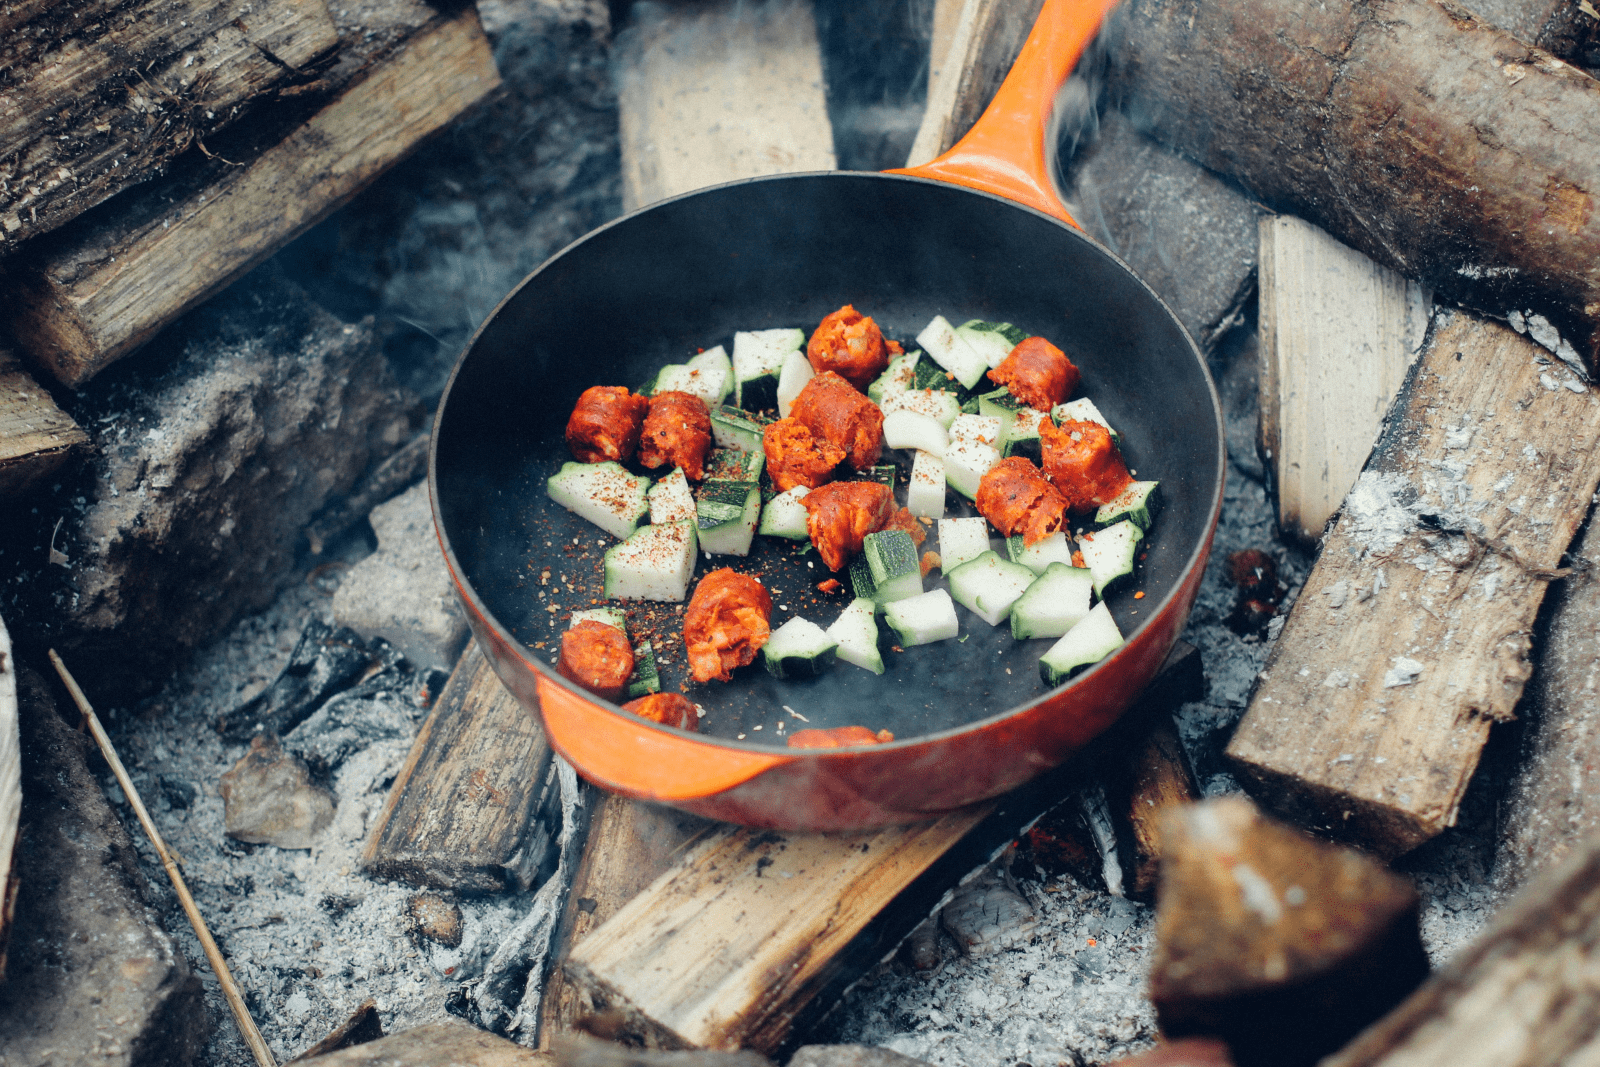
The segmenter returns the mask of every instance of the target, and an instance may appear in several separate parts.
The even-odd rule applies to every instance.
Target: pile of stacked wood
[[[43,372],[51,383],[75,389],[332,211],[500,83],[473,4],[434,5],[418,0],[360,0],[331,9],[321,0],[258,4],[238,0],[108,1],[66,6],[39,2],[10,5],[0,16],[0,69],[6,70],[6,92],[0,99],[0,285],[6,289],[8,339],[0,338],[0,496],[17,495],[53,472],[86,437],[31,375]]]

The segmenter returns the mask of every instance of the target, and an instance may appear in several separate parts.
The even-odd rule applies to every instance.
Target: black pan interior
[[[846,302],[875,317],[887,335],[909,342],[934,315],[1007,321],[1052,340],[1084,371],[1081,389],[1122,434],[1124,454],[1139,477],[1160,479],[1165,501],[1135,583],[1110,599],[1113,614],[1127,636],[1165,600],[1201,544],[1220,485],[1223,445],[1214,389],[1194,346],[1158,299],[1111,256],[1072,229],[996,198],[937,183],[888,175],[835,173],[752,180],[664,202],[596,231],[545,264],[511,295],[470,344],[442,401],[436,437],[435,488],[448,546],[486,610],[538,658],[552,664],[567,615],[600,597],[601,557],[613,539],[548,500],[544,480],[569,458],[561,433],[578,393],[594,384],[639,386],[659,368],[731,339],[736,330],[798,326],[807,329]],[[1049,641],[1020,642],[959,607],[963,639],[886,653],[883,677],[842,663],[817,680],[777,682],[757,664],[736,673],[733,684],[691,685],[686,692],[709,712],[701,730],[722,738],[781,744],[782,729],[856,724],[889,729],[901,740],[969,725],[1043,697],[1036,661]],[[814,553],[760,536],[751,557],[702,558],[696,575],[721,564],[759,575],[776,594],[773,627],[797,613],[827,627],[850,599],[818,593],[814,584],[829,576]],[[669,689],[685,682],[680,606],[629,604],[631,630],[654,638]],[[952,491],[948,515],[973,514]]]

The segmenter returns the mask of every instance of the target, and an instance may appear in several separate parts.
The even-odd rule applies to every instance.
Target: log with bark
[[[1451,826],[1492,724],[1510,719],[1532,669],[1528,661],[1535,616],[1600,479],[1600,397],[1539,347],[1505,327],[1461,313],[1442,312],[1366,469],[1356,483],[1279,637],[1250,705],[1225,753],[1261,803],[1327,833],[1355,838],[1384,856],[1405,852]]]
[[[1379,262],[1453,299],[1495,314],[1542,315],[1535,327],[1554,344],[1554,329],[1594,368],[1600,360],[1600,167],[1600,84],[1581,71],[1493,27],[1451,0],[1339,0],[1309,5],[1296,0],[1132,0],[1118,9],[1112,69],[1114,96],[1137,124],[1215,170],[1233,176],[1274,208],[1306,218]]]
[[[339,60],[290,100],[258,112],[251,121],[175,164],[168,176],[104,205],[40,240],[6,263],[4,279],[17,291],[12,330],[31,356],[64,384],[77,387],[334,210],[499,84],[498,73],[473,5],[442,13],[420,0],[371,1],[341,9]]]
[[[6,92],[0,96],[0,251],[58,226],[119,191],[155,176],[175,157],[238,121],[263,94],[315,77],[311,65],[334,49],[338,36],[323,0],[291,0],[262,4],[246,0],[99,0],[69,4],[29,0],[0,8],[0,70],[6,71]]]
[[[1588,1067],[1600,1058],[1600,916],[1600,836],[1591,836],[1559,865],[1541,874],[1492,920],[1484,934],[1457,955],[1400,1006],[1342,1050],[1322,1062],[1321,1067]]]
[[[524,1048],[506,1039],[479,1029],[459,1020],[446,1019],[301,1061],[307,1067],[455,1067],[468,1063],[477,1067],[552,1067],[553,1062],[548,1054]]]
[[[49,392],[41,387],[9,350],[0,346],[0,499],[20,496],[52,475],[77,451],[87,444],[87,434],[57,404]]]

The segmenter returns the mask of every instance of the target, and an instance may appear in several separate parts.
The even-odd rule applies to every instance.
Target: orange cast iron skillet
[[[1222,500],[1224,445],[1217,395],[1200,354],[1166,306],[1118,260],[1079,231],[1052,191],[1044,131],[1050,101],[1104,15],[1106,0],[1049,0],[1009,77],[978,125],[955,149],[922,169],[884,174],[834,172],[747,180],[663,201],[597,229],[545,263],[509,295],[469,343],[443,396],[434,434],[429,478],[439,539],[476,635],[499,675],[524,706],[541,714],[553,746],[589,780],[620,793],[751,826],[842,830],[918,820],[1000,794],[1062,761],[1110,724],[1152,678],[1178,635],[1197,592]],[[819,679],[779,682],[755,663],[726,683],[688,688],[708,714],[698,735],[652,725],[571,685],[551,667],[567,613],[599,597],[600,556],[612,539],[546,499],[544,480],[569,458],[561,433],[578,393],[594,384],[639,386],[659,368],[751,329],[814,325],[845,302],[875,317],[888,335],[909,342],[933,315],[1012,322],[1061,346],[1084,372],[1081,388],[1120,432],[1131,468],[1161,481],[1165,502],[1132,586],[1108,600],[1126,646],[1064,686],[1047,691],[1036,669],[1048,641],[1018,642],[959,607],[963,639],[900,650],[886,646],[883,677],[841,662]],[[814,591],[828,572],[795,544],[759,537],[751,557],[702,558],[697,574],[720,564],[760,576],[775,594],[774,626],[798,613],[826,627],[849,600]],[[786,749],[783,728],[859,725],[893,731],[895,742],[853,750]],[[681,630],[665,625],[651,635],[669,663],[662,680],[673,689],[685,680]],[[952,493],[953,514],[973,513]]]

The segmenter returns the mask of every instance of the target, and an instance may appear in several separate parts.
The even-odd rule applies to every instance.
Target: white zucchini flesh
[[[942,461],[948,486],[970,499],[974,499],[983,476],[1000,462],[1001,456],[997,449],[989,445],[962,440],[952,440],[948,446]]]
[[[881,403],[886,396],[909,390],[914,379],[916,366],[921,354],[918,350],[901,354],[893,359],[880,377],[870,384],[866,395],[875,403]]]
[[[1007,539],[1007,554],[1011,561],[1027,567],[1037,575],[1043,575],[1052,562],[1071,565],[1073,548],[1063,532],[1058,531],[1030,546],[1023,546],[1021,534]]]
[[[969,345],[943,316],[935,316],[916,338],[918,344],[941,366],[966,388],[972,389],[989,368],[987,359]]]
[[[1025,567],[1006,561],[992,550],[945,573],[949,583],[952,597],[992,626],[997,626],[1008,619],[1013,606],[1038,576]]]
[[[697,536],[692,521],[642,527],[626,541],[609,549],[604,558],[605,594],[608,599],[640,599],[664,601],[682,601],[686,596],[696,560]]]
[[[735,332],[732,362],[736,404],[742,408],[764,407],[770,399],[783,363],[789,353],[803,348],[805,341],[804,331],[797,327]],[[762,383],[760,390],[751,389],[752,393],[760,392],[760,396],[746,396],[747,386]]]
[[[795,351],[787,355],[782,366],[777,391],[778,410],[781,417],[790,417],[793,402],[815,373],[803,351]]]
[[[952,442],[963,442],[987,445],[995,448],[999,447],[1007,421],[999,417],[970,414],[962,414],[953,421],[949,428],[949,437]]]
[[[964,325],[955,329],[956,336],[966,342],[971,348],[985,359],[986,366],[991,369],[999,366],[1009,354],[1014,346],[1003,334],[992,330],[980,330]]]
[[[569,462],[547,480],[547,493],[552,500],[620,540],[628,539],[648,513],[648,478],[631,474],[618,463],[608,462],[585,464]]]
[[[1091,608],[1093,580],[1089,570],[1053,562],[1013,606],[1011,616],[1012,635],[1015,639],[1060,638],[1087,616]]]
[[[938,524],[940,548],[941,570],[946,574],[963,564],[991,550],[987,522],[980,516],[959,518],[941,518]]]
[[[1080,398],[1055,406],[1051,412],[1051,417],[1057,425],[1069,420],[1095,422],[1105,427],[1115,438],[1116,432],[1089,398]]]
[[[748,556],[759,521],[761,506],[759,487],[753,483],[730,483],[735,484],[748,484],[739,516],[716,522],[702,515],[697,522],[697,531],[701,550],[708,556],[721,555]],[[712,483],[708,482],[702,484],[702,494]]]
[[[810,677],[821,673],[833,664],[838,641],[814,623],[801,617],[793,617],[771,633],[762,648],[764,664],[768,672],[779,678]]]
[[[626,634],[626,619],[625,614],[621,609],[613,608],[596,608],[573,612],[569,622],[569,630],[584,621],[593,621],[616,628]]]
[[[685,364],[663,367],[654,383],[653,392],[680,391],[699,397],[710,409],[714,409],[732,392],[733,384],[732,366],[723,347],[719,345],[696,356]]]
[[[1098,662],[1121,646],[1125,642],[1106,605],[1103,601],[1097,605],[1040,657],[1040,674],[1046,685],[1055,686],[1065,681],[1076,668]]]
[[[906,506],[913,516],[934,519],[942,519],[945,511],[946,477],[942,458],[919,450],[915,455],[908,483]]]
[[[1133,572],[1142,531],[1131,521],[1124,520],[1104,529],[1083,536],[1079,542],[1079,552],[1093,576],[1095,595],[1103,597],[1108,589]]]
[[[897,410],[884,417],[882,430],[884,445],[897,449],[912,449],[942,457],[948,444],[948,436],[944,427],[934,417],[906,410]]]
[[[908,389],[886,395],[878,405],[886,417],[900,411],[908,411],[935,419],[946,431],[961,413],[961,405],[955,394],[945,390],[929,390]]]
[[[941,588],[914,596],[888,604],[884,607],[885,620],[899,635],[901,644],[907,646],[926,644],[959,636],[959,623],[950,594]]]
[[[649,514],[651,524],[657,525],[680,521],[696,521],[696,506],[687,478],[681,468],[674,468],[672,473],[662,478],[648,490]]]
[[[1124,519],[1132,522],[1142,530],[1148,532],[1153,522],[1160,501],[1158,489],[1160,483],[1156,481],[1133,481],[1115,499],[1099,508],[1095,516],[1095,525],[1110,526]]]
[[[809,491],[806,486],[796,486],[775,496],[765,504],[762,511],[758,532],[763,535],[782,537],[793,540],[808,539],[807,513],[802,501]]]
[[[876,619],[876,606],[870,598],[856,598],[827,630],[828,636],[837,642],[836,654],[838,659],[880,675],[886,670],[878,644],[878,629]]]

